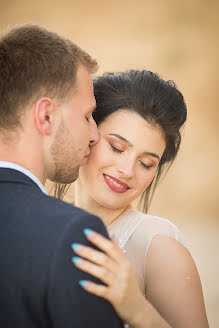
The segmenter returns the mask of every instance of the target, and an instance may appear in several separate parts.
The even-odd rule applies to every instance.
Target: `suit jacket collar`
[[[0,183],[3,182],[11,182],[24,184],[29,185],[35,187],[40,191],[42,192],[42,191],[38,185],[30,178],[23,173],[14,169],[8,168],[1,168],[0,166]]]

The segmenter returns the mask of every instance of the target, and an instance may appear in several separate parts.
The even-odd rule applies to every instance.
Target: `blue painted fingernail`
[[[93,232],[91,229],[87,228],[83,229],[84,234],[87,236],[91,236]]]
[[[80,262],[82,260],[78,257],[74,256],[73,258],[72,256],[72,262],[75,264]]]
[[[72,247],[73,250],[77,251],[81,250],[81,246],[77,243],[72,243],[71,247]]]
[[[88,285],[88,282],[85,280],[80,280],[79,283],[80,286],[84,287]]]

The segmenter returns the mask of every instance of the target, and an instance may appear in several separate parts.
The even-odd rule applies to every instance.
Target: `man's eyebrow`
[[[93,113],[96,109],[96,103],[93,103],[95,104],[91,104],[87,109],[87,112]]]
[[[133,147],[133,144],[125,138],[120,135],[116,134],[110,134],[108,135],[114,136],[118,138],[122,141],[124,142],[131,147]],[[159,161],[160,159],[159,155],[158,155],[155,153],[149,152],[147,151],[143,153],[143,155],[147,155],[157,158]]]
[[[92,109],[92,113],[94,113],[96,109],[96,104],[91,107]]]
[[[95,106],[91,106],[88,110],[89,113],[93,114],[96,109],[96,104]]]

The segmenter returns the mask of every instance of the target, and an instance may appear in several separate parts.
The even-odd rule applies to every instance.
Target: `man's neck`
[[[43,170],[42,160],[40,160],[40,156],[37,153],[37,151],[32,152],[34,148],[30,149],[30,147],[31,146],[15,144],[17,145],[11,145],[0,142],[0,160],[16,164],[28,170],[37,177],[40,182],[44,185],[46,178],[45,173]]]

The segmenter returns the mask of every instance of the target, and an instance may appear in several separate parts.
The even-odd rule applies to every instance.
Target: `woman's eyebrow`
[[[131,147],[133,147],[133,144],[125,138],[120,135],[116,134],[110,134],[108,135],[114,136],[118,138],[122,141],[124,142]],[[159,154],[158,156],[156,153],[149,152],[147,151],[143,153],[143,155],[147,155],[148,157],[148,155],[156,158],[159,160],[160,160]]]
[[[108,135],[114,136],[118,138],[130,146],[133,147],[133,144],[129,141],[120,135],[116,134],[110,134]]]
[[[159,161],[160,159],[159,155],[155,154],[157,153],[148,152],[147,151],[143,153],[143,155],[147,155],[157,158]]]

